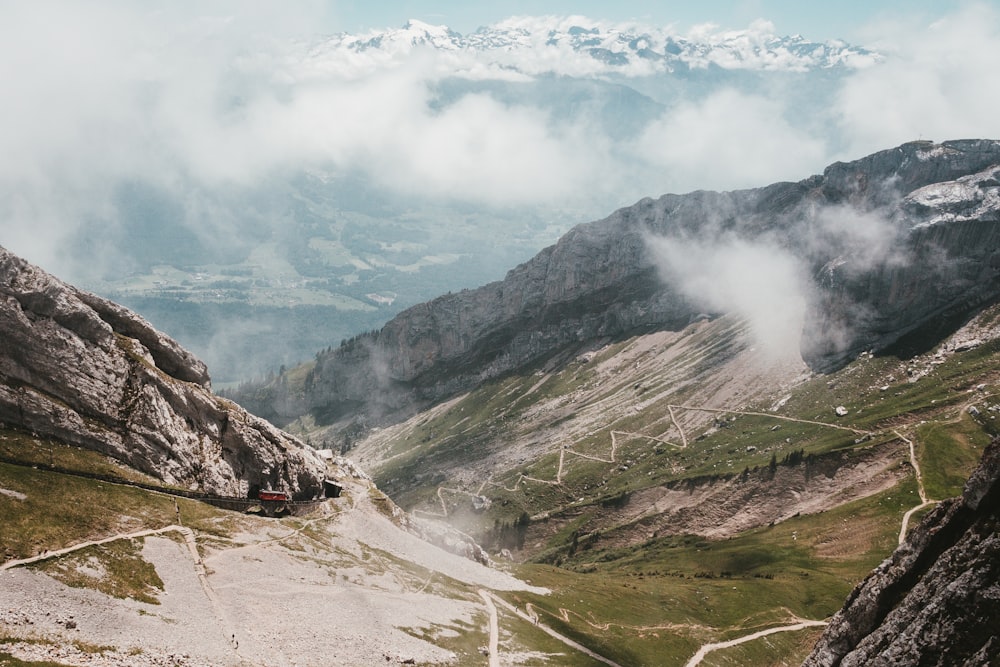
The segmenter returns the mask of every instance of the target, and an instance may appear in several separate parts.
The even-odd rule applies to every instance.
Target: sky
[[[444,24],[463,34],[514,15],[578,15],[618,22],[638,21],[661,26],[674,25],[683,32],[698,24],[713,23],[723,28],[741,28],[760,18],[772,21],[780,34],[799,34],[815,40],[839,39],[854,40],[864,38],[869,26],[876,22],[897,21],[900,17],[927,23],[953,10],[959,3],[940,0],[839,0],[835,2],[792,0],[702,0],[698,2],[654,0],[625,0],[617,2],[602,0],[501,0],[494,2],[470,2],[459,0],[347,0],[329,4],[328,25],[335,30],[352,32],[398,26],[411,17],[432,24]]]

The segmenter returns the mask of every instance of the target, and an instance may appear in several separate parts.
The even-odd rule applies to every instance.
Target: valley
[[[914,643],[869,622],[906,614],[916,628],[942,623],[910,600],[948,595],[948,632],[969,638],[933,649],[991,652],[990,622],[960,620],[996,582],[994,565],[1000,398],[1000,307],[994,231],[998,142],[970,140],[945,143],[912,142],[802,180],[753,190],[651,198],[575,229],[499,281],[408,307],[381,327],[316,353],[314,360],[215,396],[205,364],[127,309],[67,284],[0,248],[5,352],[0,358],[0,515],[3,519],[0,658],[14,665],[501,664],[508,665],[762,665],[826,660],[866,633],[899,653]],[[267,502],[272,493],[316,508],[308,515],[271,518],[215,509],[180,491]],[[871,257],[864,233],[815,246],[831,216],[847,217],[865,211],[865,224],[891,226],[895,245]],[[817,277],[804,299],[779,290],[788,273],[739,289],[765,262],[809,265]],[[801,304],[800,320],[787,320],[778,308],[743,306],[760,291]],[[744,302],[700,301],[690,285],[726,286]],[[750,273],[726,268],[734,249],[758,258]],[[704,230],[711,256],[686,236]],[[677,272],[677,249],[698,259]],[[344,493],[323,501],[331,483]]]
[[[983,667],[1000,664],[1000,128],[1000,6],[981,0],[958,3],[581,3],[141,2],[43,0],[0,8],[4,94],[0,184],[0,667],[779,667]]]
[[[951,482],[935,489],[934,500],[954,496],[995,431],[998,337],[993,309],[968,322],[938,348],[912,358],[866,354],[835,375],[813,375],[799,363],[763,363],[747,343],[732,343],[732,356],[714,355],[716,384],[699,382],[683,373],[708,373],[704,366],[677,363],[692,340],[717,342],[721,331],[740,340],[741,324],[726,318],[703,322],[680,334],[654,333],[582,353],[569,363],[490,383],[397,425],[378,429],[352,444],[350,452],[399,503],[416,514],[447,521],[508,558],[519,575],[554,591],[550,596],[515,596],[507,601],[528,605],[545,622],[622,664],[682,664],[703,646],[718,645],[700,664],[755,664],[781,654],[788,662],[804,658],[821,627],[856,581],[901,543],[908,524],[931,506],[922,469],[932,457]],[[779,639],[769,632],[791,626]]]
[[[153,595],[161,602],[114,602],[120,625],[138,610],[146,643],[155,635],[149,615],[166,620],[188,648],[176,648],[177,665],[286,660],[308,665],[315,650],[331,651],[355,664],[385,664],[384,658],[483,665],[479,647],[491,645],[489,616],[480,592],[485,585],[498,611],[496,656],[504,664],[760,664],[781,655],[787,661],[804,658],[825,621],[856,581],[897,545],[902,524],[922,503],[923,479],[915,471],[933,462],[939,497],[954,495],[994,428],[997,343],[989,310],[957,332],[941,349],[909,360],[866,356],[834,376],[811,376],[797,364],[769,366],[768,380],[745,372],[703,394],[692,389],[682,398],[665,390],[647,411],[633,411],[637,382],[658,375],[657,355],[676,363],[681,356],[666,340],[683,341],[690,335],[653,334],[658,346],[643,337],[610,344],[617,354],[595,350],[586,363],[562,371],[578,377],[582,366],[593,365],[616,382],[587,377],[607,413],[628,424],[629,431],[608,427],[583,448],[556,446],[594,430],[596,413],[565,419],[549,405],[572,412],[577,383],[543,368],[518,381],[541,400],[526,416],[550,424],[534,447],[517,452],[543,462],[533,466],[509,457],[519,472],[470,485],[430,483],[396,492],[400,499],[427,498],[410,506],[416,517],[440,515],[489,544],[492,528],[532,512],[522,534],[506,545],[514,562],[498,557],[498,566],[539,591],[506,590],[488,574],[461,574],[474,567],[399,537],[383,523],[380,493],[356,479],[347,494],[313,517],[270,520],[234,515],[180,499],[180,516],[195,539],[215,601],[197,577],[199,559],[179,570],[159,556],[175,536],[173,501],[143,493],[121,505],[102,483],[56,481],[54,473],[2,466],[0,509],[38,502],[40,489],[52,489],[46,503],[64,504],[64,493],[80,500],[78,518],[39,504],[25,518],[31,540],[11,553],[10,531],[5,531],[8,558],[25,556],[69,572],[106,568],[125,556],[86,549],[90,559],[62,564],[57,549],[123,525],[140,561],[150,563],[173,600],[166,609],[162,591]],[[453,616],[436,617],[415,636],[452,652],[446,657],[390,634],[391,651],[367,642],[343,641],[352,631],[334,578],[324,585],[310,569],[325,563],[367,608],[399,597],[444,595]],[[29,627],[23,617],[5,616],[7,634],[31,627],[32,644],[6,643],[0,651],[79,665],[80,654],[127,650],[128,642],[89,612],[92,594],[68,594],[58,592],[64,615]],[[354,445],[352,455],[390,445],[418,428],[429,451],[456,431],[473,435],[511,415],[512,384],[499,383],[504,401],[465,396],[392,429],[380,429]],[[282,624],[233,608],[240,595],[261,598],[232,584],[262,577],[267,570],[269,610],[290,594],[328,596],[339,611],[322,634],[292,640],[288,623],[315,625],[281,605]],[[5,449],[88,469],[110,466],[103,458],[11,433],[5,436]],[[36,591],[41,577],[9,562],[4,600],[10,608],[34,610],[16,591]],[[53,623],[69,616],[86,634],[82,650],[50,648],[63,631]],[[698,324],[699,340],[714,340],[707,330],[741,331],[739,324],[724,319]],[[207,617],[197,635],[177,615],[178,603]],[[446,473],[452,480],[474,477],[483,469],[473,460]],[[64,516],[65,527],[45,538],[49,517]],[[590,657],[545,633],[550,631],[600,656]],[[395,461],[388,456],[376,479],[392,474]],[[833,407],[849,404],[852,414],[838,420]],[[733,405],[733,395],[747,402],[744,410],[707,405]],[[284,638],[267,650],[260,642],[270,634]],[[737,353],[728,363],[758,369]],[[489,508],[476,512],[475,497],[489,498]],[[702,508],[695,516],[677,516],[683,507]],[[794,463],[784,455],[801,449],[807,454]],[[827,482],[826,492],[810,487],[808,479]],[[230,634],[239,638],[239,651],[224,640]],[[74,575],[84,591],[96,583]],[[244,597],[241,610],[259,604]],[[157,651],[145,648],[151,665]],[[664,474],[648,475],[653,464]]]
[[[356,184],[310,173],[270,186],[269,194],[247,215],[256,221],[227,242],[190,233],[155,193],[144,193],[143,208],[152,208],[117,237],[109,230],[94,230],[95,237],[71,252],[92,252],[94,244],[123,248],[101,275],[89,277],[84,286],[139,312],[161,330],[183,341],[211,366],[218,388],[276,373],[282,367],[303,362],[330,345],[375,328],[404,308],[450,291],[474,286],[495,279],[579,220],[571,213],[509,212],[446,207],[414,198],[405,203],[386,193],[360,198]]]

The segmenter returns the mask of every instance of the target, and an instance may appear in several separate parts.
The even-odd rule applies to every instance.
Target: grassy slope
[[[23,466],[0,463],[0,489],[25,495],[24,499],[0,492],[0,552],[5,560],[27,557],[85,541],[143,529],[165,527],[177,519],[173,497],[144,490]],[[420,590],[442,597],[462,599],[478,604],[481,600],[475,588],[377,549],[362,546],[360,555],[338,547],[324,521],[337,521],[335,515],[324,518],[289,517],[279,520],[284,527],[299,531],[292,538],[282,540],[282,546],[300,558],[329,569],[333,577],[358,568],[369,574],[390,576],[410,591]],[[142,539],[131,539],[92,546],[55,558],[44,559],[29,566],[53,577],[67,585],[92,589],[109,595],[157,605],[163,583],[153,566],[142,557]],[[267,529],[276,520],[248,517],[182,498],[176,498],[183,524],[197,531],[199,548],[225,549],[242,544],[231,540],[233,534]],[[39,441],[16,431],[2,431],[0,437],[5,455],[24,460],[39,455],[41,461],[80,471],[124,475],[127,471],[98,454],[48,441]],[[401,629],[456,653],[458,664],[480,664],[482,658],[477,648],[487,643],[485,612],[472,626],[461,622],[445,626],[406,628]],[[519,636],[507,636],[505,650],[559,652],[561,646],[537,630],[527,642]],[[0,664],[18,667],[63,667],[61,662],[21,662],[0,649]],[[78,644],[84,653],[97,653],[114,648]],[[26,637],[0,635],[0,647],[6,642],[26,641]],[[27,641],[49,641],[28,637]]]
[[[815,515],[797,517],[719,541],[684,535],[658,538],[624,549],[594,538],[565,553],[561,568],[538,563],[516,566],[523,577],[553,590],[551,596],[505,595],[522,609],[529,602],[547,624],[625,665],[682,664],[703,643],[724,640],[789,623],[796,617],[821,619],[837,610],[853,585],[894,548],[901,515],[918,501],[913,475],[892,489]],[[873,439],[859,445],[850,432],[750,415],[725,414],[698,433],[688,433],[689,447],[682,451],[665,443],[678,439],[664,424],[665,404],[685,401],[683,390],[649,401],[645,410],[612,414],[612,421],[572,444],[577,451],[608,457],[612,428],[639,435],[620,439],[615,461],[632,461],[626,470],[580,458],[565,466],[561,485],[522,481],[512,492],[519,473],[554,481],[559,449],[522,464],[483,489],[495,501],[487,513],[458,515],[486,527],[495,521],[571,506],[580,518],[550,538],[553,546],[564,549],[573,531],[587,532],[587,521],[628,492],[664,481],[702,475],[737,473],[742,467],[765,466],[769,458],[800,449],[812,453],[866,446],[903,435],[915,440],[928,494],[934,499],[955,495],[994,430],[993,389],[1000,346],[992,343],[940,360],[909,363],[890,357],[865,357],[835,376],[814,378],[795,387],[777,415],[833,422],[831,406],[844,405],[850,412],[837,423],[875,432]],[[24,500],[0,493],[4,558],[22,557],[94,537],[174,523],[174,499],[144,491],[0,463],[0,488],[27,495]],[[472,461],[505,426],[529,414],[540,398],[558,403],[572,392],[589,391],[597,403],[636,389],[633,382],[596,383],[592,364],[575,363],[550,377],[539,373],[503,379],[418,423],[398,444],[400,452],[417,441],[426,447],[399,457],[390,474],[433,470],[434,461],[457,455]],[[122,472],[103,457],[53,443],[40,443],[15,432],[2,432],[0,444],[5,453],[84,470]],[[706,664],[763,664],[800,658],[814,631],[772,636],[712,654]],[[551,639],[507,613],[501,647],[505,651],[560,651]],[[468,627],[415,629],[472,658]],[[184,523],[217,532],[218,510],[179,498]],[[438,503],[436,492],[441,480],[431,475],[407,497]],[[545,414],[551,425],[574,420],[573,406]],[[705,362],[691,353],[677,358],[692,369]],[[733,410],[766,411],[771,397],[757,405],[733,406]],[[602,352],[609,357],[629,351],[628,340]],[[565,664],[590,664],[589,659],[569,651]],[[98,556],[107,562],[128,561],[132,553]],[[655,395],[659,388],[647,380],[641,393]],[[155,580],[139,577],[140,585],[155,587]],[[465,496],[449,497],[458,509]],[[966,410],[971,404],[980,412],[976,419]],[[414,571],[414,583],[428,575]]]
[[[518,566],[521,576],[555,591],[548,597],[510,597],[519,607],[530,601],[555,628],[624,664],[682,664],[703,643],[723,640],[791,622],[794,617],[823,619],[838,609],[851,588],[895,547],[903,513],[920,502],[914,474],[885,492],[820,513],[753,530],[721,542],[690,536],[665,537],[622,549],[599,537],[573,544],[573,536],[590,533],[592,521],[636,490],[678,479],[734,474],[800,450],[806,455],[876,446],[903,437],[914,441],[928,496],[937,500],[956,495],[996,428],[993,390],[1000,376],[1000,343],[994,341],[964,352],[910,359],[865,355],[837,374],[813,377],[789,390],[763,392],[728,413],[716,413],[696,431],[687,432],[688,448],[681,450],[678,430],[671,430],[667,405],[686,405],[691,392],[681,383],[672,391],[652,377],[596,382],[594,368],[601,360],[628,353],[631,341],[609,345],[588,363],[576,361],[547,376],[542,369],[498,380],[454,402],[449,409],[429,413],[387,440],[389,461],[375,478],[399,490],[395,497],[404,505],[441,513],[440,486],[451,522],[485,538],[497,523],[513,522],[524,512],[538,517],[556,513],[566,519],[533,554],[562,553],[558,569],[538,563]],[[569,440],[572,450],[608,460],[612,430],[634,434],[618,438],[615,465],[564,455],[563,475],[558,485],[527,480],[556,481],[560,447],[551,446],[487,480],[463,484],[462,476],[429,472],[495,455],[499,443],[544,438],[583,417],[572,396],[587,392],[591,400],[608,408],[607,418]],[[771,636],[712,654],[705,664],[764,664],[802,658],[817,630]],[[715,354],[732,355],[738,346],[730,332],[706,328],[701,331]],[[871,433],[865,438],[844,430],[736,412],[769,412],[781,397],[785,399],[773,415],[839,425]],[[664,374],[686,366],[687,378],[696,377],[707,362],[690,348]],[[614,397],[629,391],[643,409],[615,412]],[[494,502],[486,512],[472,512],[467,493],[482,493]],[[544,420],[531,412],[547,401]],[[838,418],[835,406],[844,406],[849,414]],[[533,433],[516,425],[530,419]]]
[[[176,522],[175,498],[169,496],[120,485],[50,472],[30,467],[0,463],[0,487],[27,496],[22,500],[8,494],[0,494],[0,523],[3,527],[0,549],[5,560],[29,557],[68,545],[124,532],[164,527]],[[0,431],[0,448],[8,455],[24,460],[39,460],[73,470],[143,478],[139,474],[116,464],[96,453],[47,441],[38,441],[15,431]],[[183,498],[176,498],[184,525],[217,533],[214,520],[224,514],[210,506]]]
[[[798,517],[776,525],[749,531],[728,540],[714,541],[692,536],[659,537],[636,548],[604,550],[597,547],[578,551],[576,556],[559,568],[541,565],[520,565],[519,574],[536,584],[553,588],[552,596],[518,596],[537,606],[548,619],[562,631],[624,663],[636,665],[680,664],[703,643],[720,641],[791,622],[795,616],[821,620],[839,609],[851,588],[895,547],[900,516],[909,506],[916,487],[910,481],[899,488],[816,515]],[[560,609],[572,610],[568,617],[561,614]]]
[[[29,557],[77,543],[125,532],[168,526],[176,520],[174,500],[166,496],[138,489],[16,465],[0,463],[0,488],[28,496],[22,500],[8,494],[0,494],[0,555],[6,560]],[[126,597],[154,604],[162,583],[152,566],[141,557],[141,539],[91,547],[61,558],[41,561],[33,566],[59,579],[68,585],[92,588],[117,597]],[[119,465],[94,452],[34,438],[18,431],[0,430],[0,454],[24,461],[33,461],[78,471],[116,475],[142,481],[151,481],[147,476]],[[224,513],[201,503],[179,498],[177,502],[186,524],[218,533],[216,522]],[[65,667],[64,663],[45,661],[21,661],[0,650],[0,664],[12,667]],[[103,570],[103,577],[85,576],[77,566],[83,564]],[[99,653],[107,647],[95,647],[82,643],[77,646],[85,652]],[[0,643],[26,639],[0,636]]]

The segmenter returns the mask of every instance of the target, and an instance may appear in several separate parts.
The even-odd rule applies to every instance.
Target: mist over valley
[[[420,21],[361,34],[313,35],[286,16],[261,33],[270,13],[197,21],[179,11],[159,15],[121,6],[88,13],[56,4],[13,11],[5,28],[10,48],[35,65],[31,77],[12,71],[7,122],[27,128],[6,138],[5,154],[23,159],[2,172],[5,245],[78,284],[131,306],[207,360],[219,386],[266,375],[383,323],[402,309],[442,294],[495,281],[579,223],[595,220],[644,197],[695,190],[750,187],[818,172],[836,159],[849,159],[912,139],[985,136],[977,108],[959,101],[981,91],[976,73],[984,57],[936,59],[932,53],[994,43],[987,37],[966,40],[967,30],[988,31],[996,22],[987,8],[973,6],[929,27],[882,34],[881,48],[783,35],[765,20],[735,30],[706,26],[686,32],[661,26],[570,18],[511,19],[464,35]],[[903,78],[913,98],[891,117],[881,113]],[[48,40],[68,39],[65,49],[47,48]],[[141,35],[163,33],[173,39],[143,41]],[[941,81],[962,94],[941,95]],[[31,29],[46,39],[23,38]]]

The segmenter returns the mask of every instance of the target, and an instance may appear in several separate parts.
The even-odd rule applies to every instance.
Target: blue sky
[[[700,23],[712,22],[724,28],[744,28],[753,20],[761,18],[771,21],[779,34],[799,34],[819,41],[838,38],[861,42],[866,36],[867,26],[886,21],[913,21],[926,24],[966,3],[936,0],[840,0],[836,2],[821,2],[797,0],[702,0],[698,2],[672,2],[660,0],[627,0],[616,2],[589,0],[500,0],[492,2],[473,2],[454,0],[338,0],[328,5],[330,30],[353,32],[377,28],[398,27],[411,17],[435,24],[444,24],[463,34],[513,15],[581,14],[591,18],[618,21],[638,20],[659,25],[674,24],[681,32]]]

